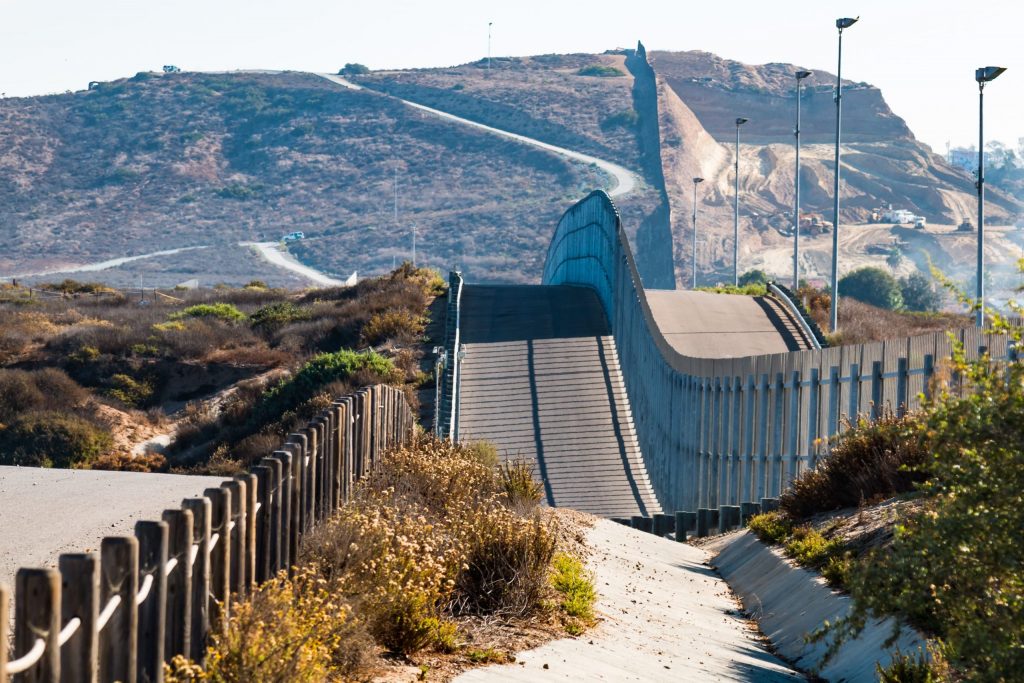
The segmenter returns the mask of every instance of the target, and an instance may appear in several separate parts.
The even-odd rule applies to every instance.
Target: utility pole
[[[488,22],[488,36],[487,59],[487,73],[488,77],[490,76],[491,64],[491,44],[492,28],[493,22]]]
[[[692,260],[692,289],[697,289],[697,185],[705,180],[700,177],[693,177],[694,188],[693,201],[693,229]]]
[[[417,231],[417,227],[414,223],[412,229],[412,264],[415,269],[416,266],[416,245]]]
[[[989,67],[977,68],[975,77],[979,87],[979,139],[977,180],[976,184],[978,196],[978,230],[977,245],[976,302],[978,309],[976,315],[976,325],[979,329],[984,327],[984,218],[984,139],[983,126],[984,102],[983,93],[985,84],[995,79],[1005,71],[1004,67]]]

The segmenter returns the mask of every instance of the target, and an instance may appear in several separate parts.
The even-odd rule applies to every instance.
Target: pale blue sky
[[[994,63],[1010,70],[986,89],[986,136],[1014,144],[1024,133],[1024,5],[1020,0],[953,1],[947,0],[845,0],[695,2],[518,0],[514,2],[378,0],[292,0],[288,2],[263,0],[0,0],[0,94],[25,95],[84,88],[88,81],[113,79],[173,63],[184,69],[204,70],[249,68],[333,71],[349,60],[375,68],[442,66],[469,61],[486,55],[488,21],[493,21],[493,54],[518,55],[558,52],[594,52],[642,41],[651,49],[701,49],[750,63],[791,62],[813,69],[835,69],[835,17],[861,15],[861,22],[847,31],[844,38],[844,75],[880,86],[892,107],[924,141],[943,152],[947,140],[966,145],[977,140],[977,87],[973,80],[973,68]]]

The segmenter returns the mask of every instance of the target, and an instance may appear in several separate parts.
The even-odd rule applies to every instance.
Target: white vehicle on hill
[[[286,243],[289,242],[301,240],[305,238],[304,232],[300,231],[296,231],[286,235],[281,238],[281,241]]]

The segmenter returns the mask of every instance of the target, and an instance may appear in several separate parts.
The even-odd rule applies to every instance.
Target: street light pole
[[[739,274],[738,273],[738,263],[739,223],[739,205],[738,201],[739,185],[739,134],[740,126],[749,121],[747,118],[738,117],[735,121],[736,127],[735,156],[734,217],[734,285],[738,287]]]
[[[800,203],[800,143],[801,121],[801,81],[813,74],[805,70],[800,70],[795,73],[796,83],[796,122],[794,131],[795,139],[795,197],[794,220],[794,246],[793,269],[793,292],[799,288],[799,267]]]
[[[492,28],[493,22],[488,22],[488,37],[487,60],[487,75],[490,76],[491,64],[491,44]]]
[[[835,148],[833,234],[831,293],[831,330],[834,334],[838,328],[838,246],[840,190],[840,180],[841,104],[842,95],[841,76],[842,54],[842,38],[843,30],[858,22],[858,18],[841,18],[836,20],[836,26],[838,30],[838,58],[837,79],[835,96],[836,108],[836,125]]]
[[[700,177],[694,177],[693,180],[694,191],[693,196],[693,244],[692,273],[692,289],[697,289],[697,185],[705,180]]]
[[[1002,67],[989,67],[977,68],[975,76],[979,86],[979,129],[978,166],[976,186],[978,195],[978,227],[977,250],[976,291],[976,304],[978,308],[976,315],[976,326],[980,328],[984,327],[984,222],[984,144],[983,121],[984,106],[983,93],[985,84],[1001,75],[1006,69]]]

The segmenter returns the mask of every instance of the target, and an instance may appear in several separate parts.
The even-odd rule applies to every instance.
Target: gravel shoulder
[[[455,679],[460,682],[493,681],[600,680],[615,681],[746,681],[767,682],[803,680],[803,676],[768,652],[763,645],[755,626],[741,616],[741,609],[726,583],[705,564],[710,556],[705,550],[642,533],[604,519],[587,531],[588,565],[596,578],[600,624],[580,637],[556,640],[538,648],[517,654],[517,663],[471,670]]]

